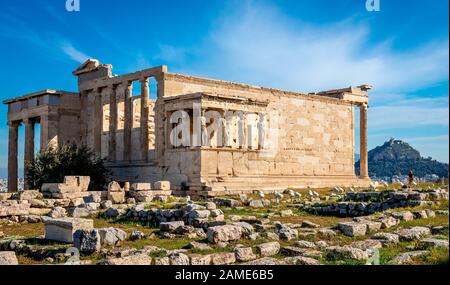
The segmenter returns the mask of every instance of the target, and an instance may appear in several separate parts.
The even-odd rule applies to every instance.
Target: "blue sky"
[[[425,155],[448,163],[449,127],[448,117],[449,75],[448,0],[381,0],[381,12],[368,12],[365,8],[365,0],[269,1],[226,0],[153,1],[123,0],[80,0],[82,11],[69,13],[65,9],[66,0],[3,0],[0,15],[0,70],[1,100],[47,88],[76,91],[76,78],[70,74],[85,58],[92,57],[114,65],[114,74],[120,74],[163,64],[168,65],[171,71],[296,91],[310,92],[366,83],[375,85],[370,95],[369,122],[369,149],[379,145],[391,137],[404,139]],[[7,142],[6,107],[1,105],[0,114],[0,168],[7,166]]]

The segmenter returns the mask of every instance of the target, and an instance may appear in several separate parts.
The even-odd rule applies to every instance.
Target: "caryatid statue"
[[[240,117],[238,124],[239,128],[239,147],[241,148],[245,148],[247,145],[247,141],[248,137],[247,134],[247,114],[245,113],[243,113]]]
[[[202,146],[207,146],[208,144],[208,136],[207,125],[207,121],[205,116],[204,111],[203,111],[202,115],[200,119],[201,119],[201,132]]]
[[[259,149],[264,149],[265,143],[265,118],[264,114],[260,113],[259,116],[259,120],[257,124],[258,130],[258,141]]]
[[[228,122],[226,118],[220,118],[220,125],[222,132],[222,141],[223,145],[221,146],[228,147],[230,144],[229,140],[230,138],[230,128],[228,124]]]

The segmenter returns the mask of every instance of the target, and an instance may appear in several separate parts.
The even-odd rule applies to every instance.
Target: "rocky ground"
[[[116,265],[125,264],[166,265],[233,264],[272,265],[276,264],[297,265],[341,264],[350,265],[367,264],[437,264],[448,263],[449,220],[448,215],[448,188],[434,189],[398,190],[368,189],[361,194],[355,194],[348,189],[336,188],[317,191],[306,190],[267,194],[257,193],[195,201],[184,198],[166,197],[149,203],[127,204],[115,204],[92,197],[75,207],[54,206],[47,215],[26,215],[18,217],[5,217],[0,220],[0,264],[93,264]],[[67,216],[93,220],[94,227],[78,230],[74,235],[74,243],[66,243],[45,239],[45,223],[52,219],[59,219]],[[38,197],[33,203],[48,203]],[[78,251],[82,254],[79,259],[72,254]]]

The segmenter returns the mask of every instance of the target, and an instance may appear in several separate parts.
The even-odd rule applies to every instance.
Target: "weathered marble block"
[[[170,190],[170,182],[168,181],[156,181],[154,184],[154,189],[159,190]]]
[[[50,219],[45,222],[45,238],[51,240],[59,241],[63,242],[72,243],[73,241],[73,236],[74,232],[80,229],[93,228],[94,226],[93,220],[89,219],[73,218],[62,218],[60,219]]]

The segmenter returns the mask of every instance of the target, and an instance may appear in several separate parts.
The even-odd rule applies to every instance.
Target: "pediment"
[[[88,59],[82,64],[74,71],[73,70],[73,75],[79,75],[85,73],[90,72],[97,69],[100,65],[99,61],[96,59]]]

